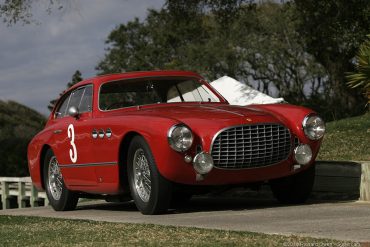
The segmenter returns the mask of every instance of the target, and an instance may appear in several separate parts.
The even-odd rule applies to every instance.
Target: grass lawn
[[[342,160],[365,161],[370,161],[370,113],[360,116],[327,123],[326,128],[327,132],[324,138],[318,158],[318,160]]]
[[[196,228],[178,227],[138,224],[114,223],[74,220],[66,220],[34,217],[12,216],[0,216],[0,246],[162,246],[273,246],[356,246],[356,243],[336,241],[325,239],[319,239],[291,236],[269,235],[256,233],[200,229]]]

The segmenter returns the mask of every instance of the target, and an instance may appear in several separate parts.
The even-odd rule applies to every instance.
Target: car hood
[[[195,104],[197,105],[185,105],[163,106],[153,107],[145,109],[141,109],[138,113],[143,114],[152,115],[172,118],[181,121],[187,121],[191,119],[216,120],[230,119],[235,118],[245,117],[260,116],[268,114],[259,110],[253,109],[249,109],[246,107],[227,105]]]
[[[142,116],[146,116],[168,118],[187,125],[193,130],[198,130],[200,133],[212,130],[218,130],[226,127],[244,124],[248,124],[262,122],[281,122],[271,114],[262,110],[239,106],[235,106],[223,104],[190,104],[182,105],[176,104],[178,105],[161,105],[144,108],[144,107],[134,113]]]

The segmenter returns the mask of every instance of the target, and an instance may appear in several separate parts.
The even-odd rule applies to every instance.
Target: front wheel
[[[63,179],[56,157],[50,148],[46,154],[44,161],[44,168],[43,172],[44,180],[44,185],[48,199],[50,203],[54,210],[59,211],[63,211],[74,210],[78,202],[78,197],[75,193],[68,190],[65,185]]]
[[[131,194],[137,207],[141,212],[141,214],[150,215],[163,213],[167,211],[170,203],[172,191],[172,183],[160,175],[150,149],[144,138],[140,136],[135,136],[130,145],[128,155],[128,175]]]
[[[279,202],[287,204],[296,204],[303,203],[307,200],[311,193],[314,181],[315,175],[315,165],[312,166],[305,170],[292,176],[275,179],[270,181],[270,186],[273,193],[275,197]]]

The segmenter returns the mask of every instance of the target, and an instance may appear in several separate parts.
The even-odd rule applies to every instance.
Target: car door
[[[54,144],[54,152],[57,158],[66,185],[71,189],[78,189],[76,188],[72,188],[77,186],[79,190],[84,188],[93,187],[97,185],[94,167],[94,159],[91,153],[92,138],[90,133],[92,120],[92,101],[93,89],[92,85],[86,85],[78,88],[64,98],[64,100],[57,109],[54,118],[55,118],[53,142]],[[74,117],[69,115],[68,112],[71,107],[75,107],[79,113]]]
[[[121,136],[125,131],[122,124],[123,119],[122,116],[117,116],[111,115],[111,111],[106,109],[106,106],[113,105],[120,106],[120,104],[114,104],[120,102],[125,99],[124,95],[120,94],[117,87],[110,87],[107,93],[104,85],[95,93],[94,111],[96,113],[93,126],[91,129],[91,134],[93,137],[92,154],[96,163],[95,169],[98,183],[97,192],[109,194],[114,194],[120,191],[120,179],[119,178],[120,174],[118,162],[119,162],[119,151],[121,140],[122,142]]]

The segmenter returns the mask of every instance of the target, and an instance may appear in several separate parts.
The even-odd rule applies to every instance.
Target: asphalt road
[[[370,242],[370,203],[348,201],[344,202],[311,202],[305,205],[293,206],[284,206],[277,204],[274,200],[225,198],[195,198],[187,205],[179,209],[171,211],[167,215],[145,216],[140,214],[136,209],[133,203],[106,203],[102,201],[96,201],[79,205],[77,210],[68,212],[55,212],[49,207],[0,210],[0,215],[20,215],[90,220],[114,222],[147,223],[178,226],[185,226],[206,228],[258,232],[272,234],[295,235],[366,242]]]

